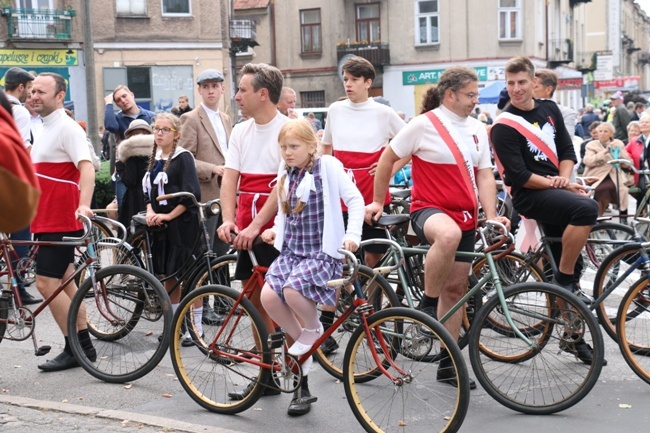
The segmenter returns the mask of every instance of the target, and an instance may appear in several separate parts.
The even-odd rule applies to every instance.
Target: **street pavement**
[[[308,415],[292,419],[285,414],[291,395],[263,397],[250,409],[236,416],[227,416],[211,413],[198,406],[184,391],[176,378],[168,355],[148,376],[129,384],[108,384],[95,379],[80,368],[54,373],[39,372],[37,365],[57,355],[62,348],[63,339],[47,310],[37,318],[36,332],[40,344],[50,344],[53,348],[51,354],[35,358],[30,340],[20,342],[3,340],[0,347],[0,431],[9,433],[90,431],[105,432],[147,433],[152,432],[258,433],[282,431],[287,432],[362,432],[347,404],[343,386],[315,364],[310,378],[311,392],[319,398]],[[599,381],[589,395],[577,405],[561,413],[549,416],[523,415],[501,406],[479,387],[471,393],[470,409],[461,431],[488,433],[587,432],[591,433],[646,432],[650,423],[650,386],[635,376],[625,363],[616,344],[605,336],[607,366],[603,368]]]

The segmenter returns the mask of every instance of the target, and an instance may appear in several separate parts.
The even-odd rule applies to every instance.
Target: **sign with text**
[[[18,66],[23,67],[46,66],[78,66],[78,50],[38,50],[16,49],[0,49],[0,66]]]
[[[445,69],[438,69],[434,70],[406,71],[402,71],[403,77],[403,85],[437,84],[441,76]],[[476,71],[479,81],[488,81],[488,68],[483,66],[472,68]]]
[[[613,55],[609,54],[597,54],[597,68],[593,73],[595,81],[599,81],[610,80],[613,78]]]

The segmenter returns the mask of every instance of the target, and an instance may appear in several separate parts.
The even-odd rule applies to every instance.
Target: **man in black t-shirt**
[[[504,111],[504,118],[509,116],[525,125],[544,141],[557,157],[558,165],[552,162],[550,156],[512,127],[496,121],[491,131],[491,137],[495,151],[504,168],[506,184],[510,185],[514,208],[521,214],[541,223],[547,235],[562,235],[562,244],[553,252],[558,263],[559,272],[554,276],[554,283],[573,292],[579,291],[580,265],[576,266],[592,226],[596,223],[598,208],[597,203],[586,195],[584,187],[570,180],[576,157],[571,138],[566,130],[561,112],[554,101],[532,99],[534,67],[528,58],[518,57],[509,61],[506,66],[506,83],[511,103]]]

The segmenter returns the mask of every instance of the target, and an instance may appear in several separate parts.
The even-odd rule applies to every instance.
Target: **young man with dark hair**
[[[375,78],[375,69],[369,61],[361,57],[355,56],[347,60],[342,66],[344,87],[347,98],[333,103],[329,108],[327,120],[322,140],[324,154],[332,154],[341,161],[345,169],[353,179],[364,198],[365,206],[373,202],[373,191],[374,175],[380,156],[390,141],[406,123],[402,120],[392,108],[377,102],[369,96],[369,91]],[[386,246],[377,244],[365,247],[364,260],[369,267],[374,267],[386,250]],[[363,225],[362,240],[386,237],[384,230],[375,228],[368,224]],[[326,354],[338,349],[338,345],[333,338],[328,338],[320,348]],[[326,330],[333,322],[334,312],[324,308],[321,320]],[[386,206],[390,201],[390,196],[387,191],[382,205]]]
[[[553,278],[552,283],[580,296],[587,297],[580,290],[579,283],[582,269],[581,252],[598,215],[598,204],[586,194],[586,187],[571,181],[571,176],[576,159],[573,143],[565,127],[562,114],[554,101],[533,98],[534,77],[534,66],[527,57],[515,57],[508,62],[505,69],[506,85],[511,103],[496,120],[490,132],[495,152],[504,168],[504,182],[511,187],[513,205],[520,214],[541,224],[547,236],[562,237],[562,242],[554,244],[552,251],[558,264],[558,273]],[[575,353],[585,364],[591,364],[592,348],[585,341],[578,341],[561,349]]]

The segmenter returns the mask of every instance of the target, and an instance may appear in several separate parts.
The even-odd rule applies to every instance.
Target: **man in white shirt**
[[[26,148],[28,148],[32,145],[30,131],[30,115],[27,109],[22,105],[26,100],[31,91],[34,78],[31,74],[22,68],[12,67],[6,73],[4,78],[5,84],[5,92],[9,101],[12,105],[12,111],[15,123],[20,133]]]
[[[230,117],[219,110],[219,103],[224,90],[223,82],[225,78],[220,71],[213,69],[207,69],[199,74],[197,78],[198,91],[202,99],[200,106],[195,109],[184,114],[180,118],[183,128],[179,144],[194,155],[201,189],[201,197],[203,201],[209,201],[220,197],[220,185],[224,173],[225,155],[227,154],[229,137],[232,129]],[[209,219],[206,223],[206,228],[213,241],[213,249],[219,256],[228,252],[229,246],[216,236],[216,229],[221,222],[221,216]],[[204,304],[202,321],[207,324],[216,325],[222,318],[211,308]],[[191,341],[183,340],[184,345],[192,345]]]
[[[296,98],[296,92],[292,88],[288,87],[283,87],[280,98],[277,105],[277,109],[283,114],[288,117],[293,119],[298,118],[298,114],[295,112]]]

